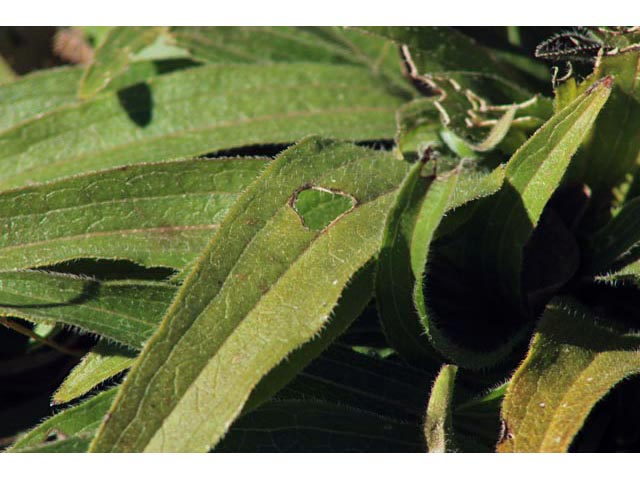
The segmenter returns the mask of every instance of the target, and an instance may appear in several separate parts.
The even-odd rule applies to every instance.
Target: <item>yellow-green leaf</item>
[[[594,405],[619,382],[629,376],[640,373],[640,336],[620,330],[611,322],[599,319],[586,308],[568,299],[558,299],[548,306],[533,338],[528,355],[511,380],[502,406],[503,436],[496,449],[501,452],[566,452]]]

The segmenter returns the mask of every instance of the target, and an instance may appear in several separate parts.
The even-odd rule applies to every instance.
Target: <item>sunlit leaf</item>
[[[67,376],[62,384],[54,394],[51,401],[56,404],[66,403],[82,396],[98,385],[129,368],[135,360],[136,352],[118,345],[113,345],[105,341],[100,341]]]
[[[216,444],[240,411],[250,392],[261,378],[293,350],[311,339],[325,324],[346,283],[378,251],[384,219],[406,170],[405,164],[384,153],[328,141],[309,139],[283,153],[238,200],[183,285],[157,333],[146,346],[127,378],[109,418],[104,424],[92,447],[93,451],[205,451]],[[321,232],[306,229],[289,201],[305,185],[315,185],[347,192],[357,200],[357,207]],[[155,401],[156,394],[163,395],[164,401],[152,409],[141,407]]]
[[[452,410],[452,405],[457,367],[453,365],[444,365],[437,376],[429,397],[424,428],[424,432],[429,453],[444,453],[454,449],[453,443]]]
[[[164,266],[179,269],[195,259],[237,197],[268,163],[264,158],[244,158],[240,159],[201,159],[124,167],[0,193],[0,261],[4,269],[27,268],[49,265],[77,258],[97,258],[126,259],[146,266]]]
[[[101,168],[204,154],[240,146],[294,142],[309,134],[321,134],[342,139],[361,140],[392,138],[395,130],[394,112],[404,99],[390,91],[361,67],[317,64],[273,64],[269,65],[209,65],[163,75],[114,93],[106,93],[77,105],[71,105],[27,122],[0,134],[0,187],[4,188],[42,181]]]
[[[504,427],[503,437],[497,447],[500,452],[561,452],[567,450],[595,404],[622,379],[640,372],[640,336],[616,328],[614,324],[598,318],[591,312],[580,305],[567,299],[559,299],[547,307],[531,343],[529,354],[510,381],[502,408]]]

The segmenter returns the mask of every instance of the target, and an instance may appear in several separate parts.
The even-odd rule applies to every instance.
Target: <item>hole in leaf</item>
[[[311,186],[305,186],[294,194],[291,204],[294,209],[300,217],[304,226],[312,230],[320,231],[326,228],[333,222],[351,210],[356,206],[356,200],[353,196],[321,187]]]

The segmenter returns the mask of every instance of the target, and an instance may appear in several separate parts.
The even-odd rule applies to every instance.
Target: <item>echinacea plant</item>
[[[634,451],[640,447],[638,414],[640,359],[640,30],[630,27],[594,27],[577,29],[397,27],[336,28],[322,27],[78,27],[59,30],[58,44],[71,35],[84,51],[66,53],[68,58],[88,57],[87,64],[59,67],[4,80],[0,88],[0,322],[0,416],[5,447],[12,452],[152,452],[323,451],[492,452]],[[43,376],[53,380],[55,392],[34,387]]]

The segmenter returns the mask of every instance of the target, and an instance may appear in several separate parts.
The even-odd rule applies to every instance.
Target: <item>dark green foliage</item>
[[[640,87],[637,74],[640,36],[637,29],[609,27],[567,31],[542,28],[340,27],[75,27],[91,59],[87,66],[66,66],[20,76],[0,57],[0,446],[12,452],[307,452],[490,452],[639,451],[640,295]],[[550,63],[577,61],[574,75],[553,75]]]

